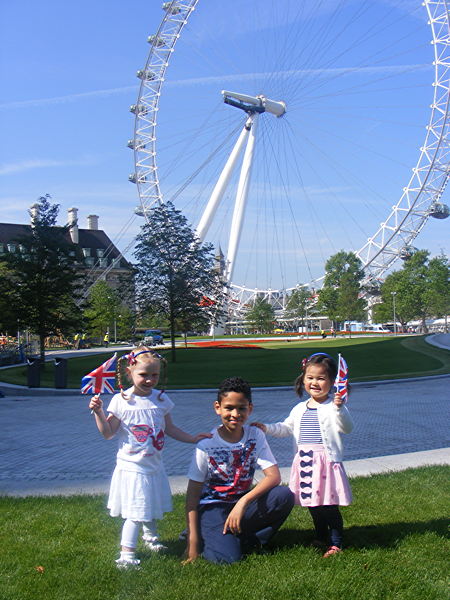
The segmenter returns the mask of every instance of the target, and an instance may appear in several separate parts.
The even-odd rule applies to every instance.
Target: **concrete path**
[[[0,494],[12,495],[94,493],[104,493],[107,489],[115,461],[116,444],[101,437],[87,408],[88,397],[72,393],[47,392],[43,390],[9,389],[1,385],[7,396],[0,399],[0,421],[2,425],[2,435],[0,439]],[[350,475],[364,475],[426,464],[450,464],[448,417],[450,375],[412,380],[398,380],[394,382],[354,384],[349,404],[356,428],[346,439],[346,467]],[[173,421],[188,432],[208,431],[218,423],[212,407],[214,391],[174,391],[169,394],[175,403]],[[255,389],[253,419],[268,422],[285,418],[296,401],[296,397],[290,389]],[[185,476],[193,448],[168,438],[164,453],[164,459],[174,492],[183,491],[186,483]],[[293,453],[292,440],[268,438],[286,480]]]

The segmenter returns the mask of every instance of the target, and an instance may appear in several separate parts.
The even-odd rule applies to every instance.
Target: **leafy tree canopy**
[[[341,251],[328,259],[325,266],[325,273],[324,284],[319,293],[319,309],[325,312],[332,322],[350,320],[360,320],[365,318],[366,305],[365,300],[361,297],[361,281],[364,275],[364,271],[360,259],[352,252]]]
[[[42,360],[44,356],[44,337],[76,329],[81,317],[80,310],[77,306],[79,273],[77,269],[77,247],[70,241],[68,225],[60,227],[56,225],[60,205],[50,203],[50,195],[39,198],[37,204],[38,211],[36,216],[30,211],[32,222],[31,233],[16,238],[18,252],[7,253],[5,257],[10,273],[8,280],[11,300],[14,304],[15,315],[20,324],[39,336]]]
[[[224,296],[224,285],[216,268],[212,244],[200,244],[184,216],[171,202],[165,202],[152,209],[150,222],[142,227],[134,255],[137,260],[136,296],[139,308],[167,319],[170,324],[172,344],[172,359],[175,360],[175,344],[174,335],[178,323],[186,331],[203,324],[203,328],[220,317]]]
[[[273,330],[275,318],[275,312],[273,306],[266,300],[264,298],[258,297],[247,311],[244,317],[253,331],[261,333],[269,333]]]
[[[393,304],[395,296],[396,319],[405,327],[407,322],[413,320],[422,320],[424,332],[427,328],[425,322],[427,318],[444,316],[450,312],[450,286],[449,281],[450,271],[448,259],[443,255],[430,259],[428,250],[421,250],[416,252],[404,263],[403,268],[388,275],[381,287],[381,303],[375,306],[374,313],[379,320],[387,321],[393,319]]]

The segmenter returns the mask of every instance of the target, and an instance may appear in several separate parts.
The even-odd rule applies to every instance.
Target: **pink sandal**
[[[342,552],[342,549],[336,546],[330,546],[327,550],[323,555],[323,558],[327,558],[335,554]]]

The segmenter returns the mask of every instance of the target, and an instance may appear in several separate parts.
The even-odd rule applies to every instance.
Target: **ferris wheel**
[[[413,242],[430,217],[444,220],[450,213],[442,198],[450,173],[449,89],[450,83],[450,20],[447,0],[427,0],[410,16],[411,31],[403,30],[402,3],[303,2],[284,0],[262,3],[228,0],[227,11],[198,0],[174,0],[162,4],[163,19],[148,40],[150,49],[145,65],[136,73],[141,81],[137,103],[130,108],[135,115],[134,137],[128,144],[134,151],[135,169],[129,180],[137,185],[141,206],[135,211],[150,221],[153,206],[171,199],[188,214],[200,238],[216,243],[237,308],[261,295],[282,309],[291,290],[301,285],[318,285],[326,258],[344,246],[357,254],[365,268],[366,284],[374,286],[397,259],[407,259],[415,250]],[[397,130],[398,124],[409,118],[414,132]],[[419,51],[425,55],[419,63],[411,61]],[[419,98],[418,106],[410,107],[411,96]]]

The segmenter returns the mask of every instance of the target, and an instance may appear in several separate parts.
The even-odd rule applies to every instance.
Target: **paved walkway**
[[[88,397],[70,393],[50,393],[43,390],[9,389],[1,385],[7,396],[0,400],[0,421],[2,425],[2,435],[0,439],[0,494],[15,495],[89,493],[102,493],[106,491],[115,462],[115,440],[106,441],[99,434],[87,407]],[[448,417],[450,375],[438,377],[380,383],[354,384],[349,403],[356,429],[346,438],[346,466],[350,475],[365,475],[386,470],[394,470],[424,464],[450,464]],[[169,394],[175,402],[173,417],[175,424],[192,433],[208,430],[217,424],[217,418],[212,408],[215,392],[203,391],[174,391]],[[291,389],[255,389],[253,419],[268,422],[284,418],[297,400]],[[164,459],[174,492],[183,491],[186,483],[185,476],[193,447],[167,438]],[[292,440],[269,438],[273,451],[279,462],[285,481],[292,458]]]

